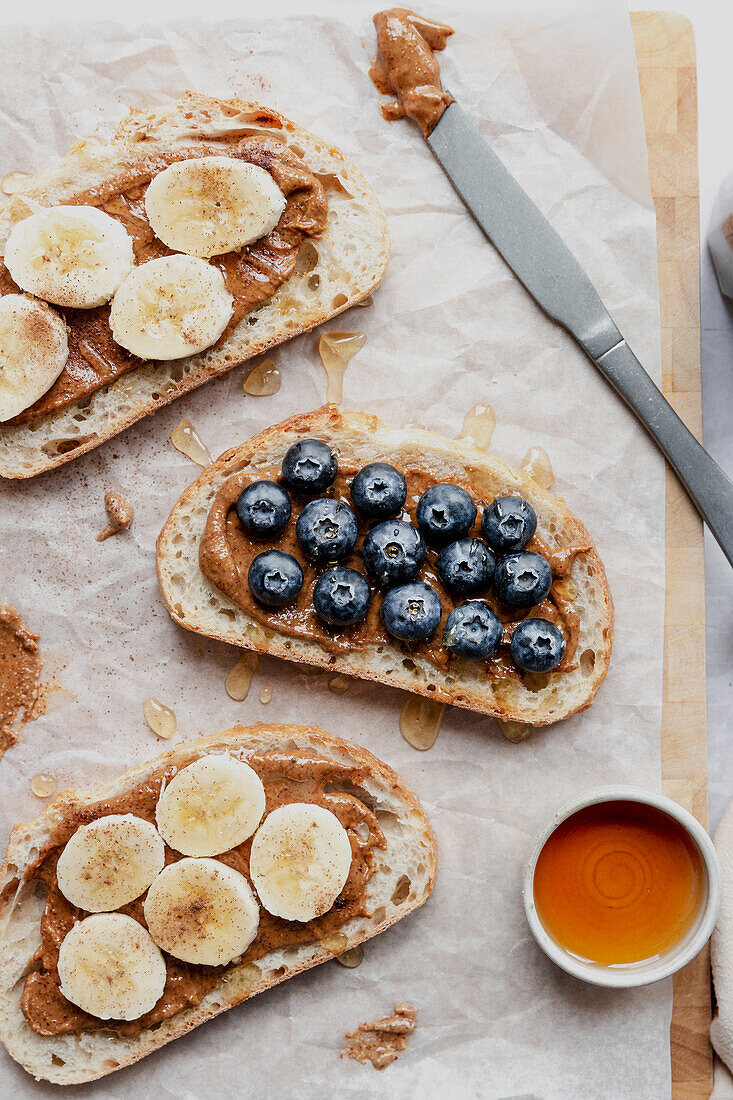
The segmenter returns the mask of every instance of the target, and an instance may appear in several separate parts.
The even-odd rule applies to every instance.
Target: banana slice
[[[330,909],[348,879],[352,857],[351,845],[346,831],[336,816],[324,807],[302,803],[293,803],[281,806],[268,815],[256,834],[251,846],[250,872],[254,886],[265,909],[273,915],[289,920],[305,922],[322,915]]]
[[[184,768],[171,780],[160,797],[156,809],[158,829],[169,846],[187,856],[214,856],[234,848],[254,833],[265,811],[265,791],[259,776],[249,765],[229,755],[209,755],[198,760]]]
[[[165,864],[164,841],[151,823],[133,815],[109,815],[79,827],[64,847],[57,864],[58,887],[69,902],[86,911],[96,913],[112,911],[136,899],[148,888]]]
[[[215,966],[224,965],[243,954],[256,935],[259,922],[259,907],[249,882],[243,875],[218,860],[207,858],[185,858],[168,865],[155,880],[148,891],[144,904],[145,919],[152,937],[161,949],[186,962]]]
[[[278,222],[286,204],[286,198],[266,169],[224,156],[211,156],[174,163],[157,175],[148,186],[145,197],[145,209],[151,226],[159,239],[170,248],[196,257],[207,258],[238,249],[268,234]]]
[[[9,294],[0,297],[0,423],[8,420],[33,404],[51,387],[65,367],[68,357],[67,327],[62,317],[45,303],[22,294]]]
[[[61,993],[73,1004],[94,1016],[103,1019],[134,1020],[152,1009],[163,994],[166,981],[166,966],[160,951],[142,925],[130,916],[106,913],[89,916],[75,925],[60,945],[58,963]]]
[[[233,301],[220,270],[200,259],[183,255],[175,255],[149,261],[136,267],[127,277],[115,295],[111,306],[110,321],[115,341],[133,354],[147,360],[171,360],[198,353],[210,346],[220,337],[231,317]]]
[[[83,206],[57,206],[32,215],[15,225],[5,247],[4,262],[11,276],[20,288],[54,304],[75,308],[92,308],[108,302],[135,264],[132,240],[122,224],[98,208]]]

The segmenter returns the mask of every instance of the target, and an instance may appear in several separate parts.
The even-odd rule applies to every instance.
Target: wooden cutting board
[[[663,376],[664,394],[694,433],[701,438],[702,424],[700,348],[699,259],[699,191],[697,149],[697,102],[695,43],[692,25],[683,16],[665,12],[638,12],[631,15],[637,58],[649,155],[650,182],[657,213]],[[662,776],[664,792],[693,812],[704,825],[708,825],[705,653],[705,602],[702,524],[669,467],[666,484],[666,587],[662,735]],[[708,1034],[711,1009],[709,954],[707,950],[674,978],[674,1006],[671,1030],[672,1094],[675,1100],[708,1099],[712,1086],[712,1057]]]

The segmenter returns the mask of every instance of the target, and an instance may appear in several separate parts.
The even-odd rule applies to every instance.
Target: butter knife
[[[542,213],[515,180],[456,101],[451,102],[426,140],[429,147],[483,232],[544,312],[573,336],[612,387],[621,396],[662,451],[732,566],[733,562],[733,484],[681,420],[630,349],[583,268]]]

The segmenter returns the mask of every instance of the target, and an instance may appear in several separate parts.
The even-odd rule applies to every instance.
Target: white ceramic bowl
[[[656,982],[678,971],[696,956],[710,938],[718,916],[721,898],[721,875],[718,857],[710,837],[700,823],[686,810],[665,796],[649,793],[639,788],[618,785],[598,788],[568,801],[557,809],[539,831],[531,845],[525,865],[523,879],[523,899],[529,926],[539,945],[556,964],[572,975],[589,983],[608,987],[623,988],[636,987]],[[698,914],[687,934],[674,946],[657,958],[639,963],[606,965],[583,961],[559,945],[547,932],[539,919],[534,902],[534,872],[540,852],[559,824],[583,808],[600,803],[618,800],[637,802],[663,811],[683,826],[700,854],[705,873],[705,892]]]

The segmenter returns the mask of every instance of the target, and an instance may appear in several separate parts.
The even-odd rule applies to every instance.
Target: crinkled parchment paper
[[[533,443],[547,448],[557,475],[556,489],[589,527],[607,567],[617,612],[616,648],[608,678],[592,710],[516,745],[506,742],[492,719],[450,710],[434,749],[421,755],[400,737],[398,718],[404,695],[380,686],[356,683],[345,697],[329,692],[327,675],[263,658],[248,700],[235,704],[223,689],[237,652],[175,628],[161,603],[154,572],[154,541],[169,510],[198,469],[171,447],[167,436],[183,415],[190,417],[215,455],[275,421],[323,402],[326,380],[316,353],[317,335],[302,336],[274,353],[284,381],[274,398],[244,397],[241,368],[185,398],[81,459],[34,481],[0,487],[0,596],[20,610],[67,689],[0,762],[0,832],[40,810],[28,781],[39,770],[54,773],[64,785],[103,781],[164,749],[143,722],[142,701],[151,694],[175,708],[178,740],[252,721],[308,721],[367,746],[397,769],[421,796],[438,833],[442,866],[434,896],[424,908],[370,944],[358,970],[328,964],[245,1004],[132,1068],[83,1091],[87,1097],[199,1097],[230,1093],[302,1098],[333,1095],[412,1097],[662,1097],[669,1088],[670,985],[618,992],[587,987],[558,971],[536,948],[525,923],[520,896],[521,864],[531,836],[558,802],[593,785],[615,781],[659,786],[664,546],[664,469],[641,430],[569,338],[541,314],[473,224],[413,126],[383,122],[367,71],[374,52],[371,6],[348,5],[348,14],[277,18],[273,16],[124,27],[111,23],[5,28],[0,39],[0,144],[3,171],[41,169],[79,137],[108,131],[128,105],[167,101],[186,89],[262,100],[342,147],[363,169],[387,208],[393,243],[391,267],[371,306],[337,319],[330,329],[365,331],[369,340],[346,372],[345,402],[401,425],[410,418],[451,437],[476,402],[491,404],[498,416],[492,450],[516,465]],[[445,82],[578,255],[642,362],[659,377],[656,249],[636,73],[628,22],[622,5],[556,2],[503,19],[500,5],[427,11],[457,27],[443,60]],[[418,1008],[419,1024],[404,1057],[383,1073],[338,1059],[344,1031],[408,999]],[[131,500],[137,513],[131,532],[97,543],[109,488]],[[51,1095],[3,1056],[0,1097]],[[269,706],[258,701],[265,682],[273,688]]]

